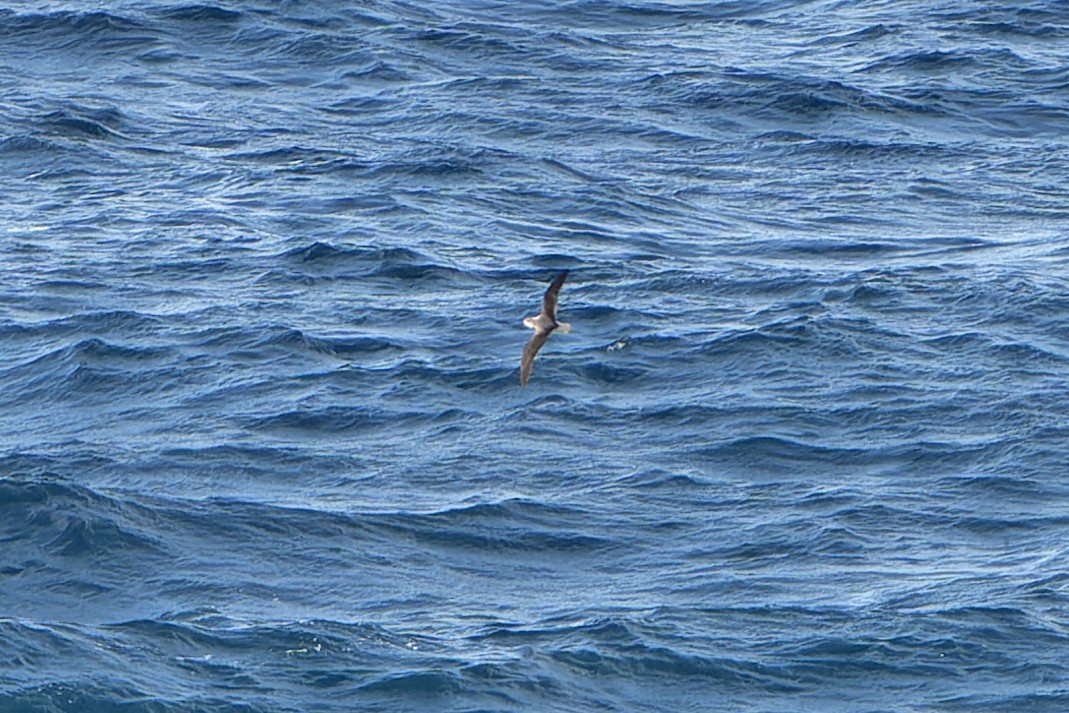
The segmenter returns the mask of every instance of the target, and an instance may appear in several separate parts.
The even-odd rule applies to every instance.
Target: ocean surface
[[[398,1],[85,2],[28,0],[0,8],[0,712],[231,713],[383,711],[1065,712],[1069,707],[1069,9],[1067,0]],[[522,389],[518,361],[545,286],[567,268],[559,315],[574,331],[552,334]]]

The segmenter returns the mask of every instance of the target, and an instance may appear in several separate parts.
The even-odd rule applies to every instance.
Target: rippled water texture
[[[1069,708],[1069,416],[1069,194],[1069,7],[1064,0],[893,2],[395,2],[73,3],[38,0],[0,9],[0,641],[0,710],[16,712],[537,711],[1063,711]],[[518,386],[519,356],[546,284],[566,268],[559,313],[574,331],[550,337],[525,388]]]

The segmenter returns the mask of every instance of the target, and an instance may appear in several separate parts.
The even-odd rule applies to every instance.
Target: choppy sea
[[[1058,711],[1069,710],[1069,10],[1066,0],[395,1],[86,2],[27,0],[0,8],[0,712],[683,711]],[[574,327],[547,340],[526,388],[518,384],[519,357],[546,284],[567,268],[558,316]]]

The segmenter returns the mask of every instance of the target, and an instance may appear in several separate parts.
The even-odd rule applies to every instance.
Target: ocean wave
[[[399,341],[386,337],[356,334],[336,337],[315,335],[289,326],[274,324],[259,324],[248,326],[219,327],[189,334],[189,349],[213,355],[227,360],[250,363],[275,363],[286,360],[298,360],[304,357],[317,360],[321,357],[331,357],[339,360],[352,359],[369,355],[380,355],[384,352],[403,353],[403,345]]]
[[[37,125],[50,134],[67,138],[103,139],[122,138],[117,128],[120,123],[121,114],[116,109],[90,110],[79,108],[68,108],[54,111],[38,118]]]
[[[110,343],[97,338],[88,338],[57,348],[0,372],[0,378],[19,386],[8,389],[7,398],[75,403],[97,403],[110,401],[120,394],[131,395],[137,393],[145,395],[156,390],[148,381],[131,381],[131,375],[153,373],[160,377],[160,370],[174,370],[182,360],[178,351],[172,347],[140,346],[128,346]]]
[[[399,413],[358,406],[348,407],[334,406],[325,408],[286,411],[282,413],[256,417],[248,419],[247,428],[258,431],[281,433],[303,433],[320,437],[348,433],[367,433],[369,429],[381,428],[391,425],[398,420],[409,422],[414,419],[421,420],[428,417],[420,412]]]
[[[333,278],[350,277],[377,277],[401,280],[443,279],[453,278],[462,274],[457,268],[434,261],[430,256],[410,248],[388,247],[379,248],[367,247],[341,247],[322,242],[317,242],[310,245],[289,249],[278,257],[288,261],[297,269],[304,273],[316,276]]]
[[[144,511],[93,490],[56,481],[45,482],[8,478],[0,481],[1,499],[9,513],[5,519],[8,538],[20,544],[12,553],[14,562],[29,554],[26,546],[39,547],[45,558],[108,559],[113,551],[123,552],[122,557],[162,556],[166,551],[166,544],[144,519]],[[92,594],[100,590],[99,580],[86,579],[80,582],[76,579],[61,585],[66,588],[81,588]],[[19,572],[23,576],[49,569],[35,557],[30,557],[28,568]]]
[[[381,530],[404,535],[435,548],[479,551],[487,554],[512,552],[547,553],[574,555],[599,551],[617,546],[615,539],[603,534],[596,534],[582,524],[581,513],[555,505],[518,501],[509,501],[492,504],[486,503],[423,514],[401,513],[361,517],[366,522],[372,523]],[[560,521],[562,516],[577,520],[573,528]]]
[[[131,17],[105,11],[60,11],[48,13],[20,13],[5,9],[5,33],[10,41],[29,44],[35,47],[48,47],[54,50],[69,50],[77,48],[90,53],[97,49],[123,50],[140,45],[152,44],[158,41],[154,34],[146,24]]]
[[[45,157],[61,155],[65,152],[64,148],[56,143],[36,137],[26,136],[13,136],[0,139],[0,156],[22,158],[27,155],[38,157]]]
[[[157,11],[159,16],[169,21],[194,23],[198,26],[198,30],[202,30],[205,24],[212,25],[231,25],[241,21],[247,16],[239,10],[208,4],[191,4],[189,5],[176,5],[162,8]]]

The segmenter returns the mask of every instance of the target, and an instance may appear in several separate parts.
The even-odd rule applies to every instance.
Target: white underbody
[[[524,325],[537,331],[558,329],[564,332],[571,332],[571,325],[568,323],[555,321],[543,314],[523,318]]]

